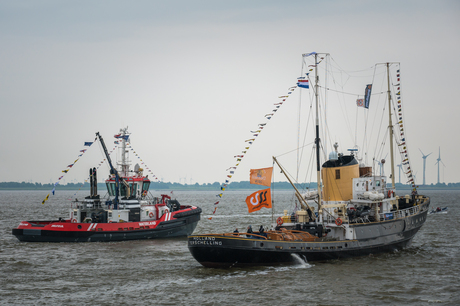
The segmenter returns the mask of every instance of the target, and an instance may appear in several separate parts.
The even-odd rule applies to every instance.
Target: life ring
[[[77,219],[75,218],[70,221],[73,223],[77,223]]]
[[[388,192],[388,198],[391,198],[393,194],[393,192],[394,191],[390,190]]]
[[[151,218],[155,217],[154,216],[153,212],[149,212],[149,217]]]
[[[110,220],[109,219],[108,223],[112,223],[114,221]]]
[[[276,223],[277,221],[277,225],[280,226],[283,224],[283,219],[280,217],[278,217]]]
[[[167,207],[165,210],[165,213],[169,213],[169,209]]]
[[[338,217],[335,221],[335,223],[337,226],[341,226],[342,224],[342,220],[339,218]]]

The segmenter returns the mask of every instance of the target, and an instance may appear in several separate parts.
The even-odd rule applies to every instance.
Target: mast
[[[122,176],[128,176],[129,172],[129,162],[127,161],[126,154],[126,144],[127,140],[129,137],[129,135],[127,131],[128,128],[127,127],[123,129],[120,129],[121,140],[122,144],[121,149],[122,150],[121,157],[121,164],[119,164],[121,169],[121,172]]]
[[[115,175],[115,191],[114,208],[117,209],[118,207],[119,200],[118,199],[119,191],[119,187],[120,177],[118,171],[114,168],[109,154],[103,139],[101,135],[97,131],[96,135],[99,139],[103,148],[106,158],[109,164],[110,169],[110,173]]]
[[[390,145],[390,156],[391,164],[390,162],[391,167],[391,171],[392,189],[395,189],[395,182],[394,167],[394,163],[393,142],[393,129],[391,113],[391,94],[390,87],[389,68],[389,64],[388,62],[386,63],[387,69],[387,73],[388,93],[388,99],[389,125]]]
[[[316,52],[315,57],[315,89],[316,111],[316,137],[315,141],[316,147],[317,172],[317,178],[318,200],[318,211],[322,210],[321,209],[321,178],[320,151],[320,147],[319,124],[319,98],[318,89],[319,85],[318,84],[319,80],[318,71],[318,55]]]

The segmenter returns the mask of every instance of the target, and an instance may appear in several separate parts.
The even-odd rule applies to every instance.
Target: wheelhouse
[[[138,197],[142,195],[146,195],[148,193],[150,185],[150,180],[146,178],[137,178],[127,177],[123,178],[124,182],[119,182],[119,197],[131,197],[133,196]],[[109,196],[116,196],[116,183],[115,178],[111,178],[106,180],[106,184]]]

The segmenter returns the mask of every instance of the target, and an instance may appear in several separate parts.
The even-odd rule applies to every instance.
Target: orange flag
[[[246,205],[247,203],[249,213],[260,210],[263,207],[267,208],[271,208],[272,207],[271,194],[270,188],[262,190],[253,193],[246,198]]]
[[[251,169],[250,172],[250,183],[252,184],[256,184],[266,186],[271,186],[271,179],[272,175],[273,167],[268,167],[270,168],[255,169]]]

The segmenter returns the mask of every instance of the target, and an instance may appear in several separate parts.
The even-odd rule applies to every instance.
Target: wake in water
[[[292,258],[293,257],[296,264],[293,266],[300,268],[309,268],[313,266],[307,262],[306,259],[296,254],[291,254]]]

